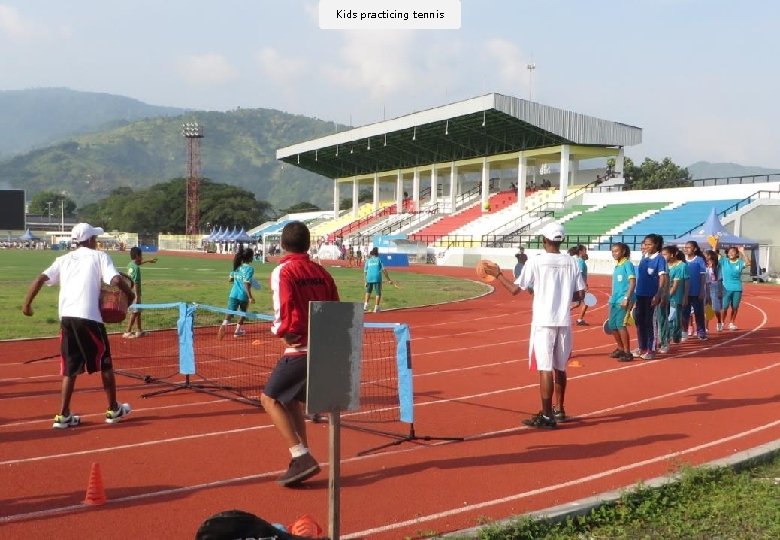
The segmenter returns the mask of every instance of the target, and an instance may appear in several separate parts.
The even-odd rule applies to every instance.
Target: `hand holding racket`
[[[497,278],[501,271],[499,266],[494,262],[487,260],[480,260],[477,264],[475,270],[478,277],[484,282],[492,282]]]
[[[389,280],[389,283],[395,287],[396,289],[400,289],[400,287],[398,283],[392,280]]]

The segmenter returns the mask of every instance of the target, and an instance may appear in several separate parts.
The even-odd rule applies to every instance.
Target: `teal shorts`
[[[382,296],[382,282],[366,282],[366,294],[370,294],[375,291],[376,296]]]
[[[240,300],[233,297],[229,297],[227,307],[228,310],[235,311],[239,311],[246,312],[248,305],[248,300]]]
[[[609,306],[609,318],[608,316],[610,330],[617,330],[626,326],[625,321],[627,314],[627,309],[624,308],[619,304],[610,303]]]
[[[733,309],[738,309],[740,304],[742,295],[742,291],[732,291],[724,290],[722,298],[722,308],[725,310],[730,307]]]

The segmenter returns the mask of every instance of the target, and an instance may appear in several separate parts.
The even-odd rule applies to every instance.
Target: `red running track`
[[[387,438],[347,429],[342,431],[342,534],[344,538],[402,538],[452,531],[569,502],[668,473],[681,463],[701,464],[780,439],[777,380],[780,369],[780,288],[748,284],[739,318],[741,330],[714,334],[708,342],[689,341],[656,360],[619,364],[606,356],[615,347],[599,328],[606,314],[607,278],[594,276],[590,287],[601,303],[587,315],[592,327],[575,327],[575,349],[566,404],[571,420],[552,432],[521,428],[520,421],[539,409],[537,375],[526,368],[531,299],[524,294],[513,298],[502,289],[480,298],[446,305],[368,315],[368,320],[401,321],[411,324],[415,395],[415,425],[418,436],[465,436],[463,443],[403,443],[381,452],[359,457],[357,452],[388,442]],[[179,392],[143,400],[140,396],[149,386],[120,376],[120,399],[132,402],[135,410],[127,422],[116,425],[103,424],[104,399],[97,376],[80,377],[72,408],[84,415],[81,427],[60,431],[51,429],[51,417],[60,405],[57,360],[44,358],[56,351],[56,340],[0,342],[0,538],[42,537],[71,538],[191,538],[207,516],[231,508],[245,509],[273,522],[290,523],[306,512],[327,528],[327,469],[299,489],[281,489],[273,479],[287,467],[288,455],[263,411],[197,393]],[[109,503],[101,507],[83,506],[91,462],[100,462]],[[327,460],[327,424],[310,425],[311,447],[322,463]],[[467,269],[411,268],[415,271],[472,277]]]

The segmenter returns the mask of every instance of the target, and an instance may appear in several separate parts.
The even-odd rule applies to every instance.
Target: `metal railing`
[[[716,186],[734,184],[744,184],[765,183],[779,181],[780,183],[780,172],[776,173],[750,175],[723,177],[696,179],[692,181],[693,187]]]

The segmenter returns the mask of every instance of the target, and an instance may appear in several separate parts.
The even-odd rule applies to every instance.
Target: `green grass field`
[[[0,328],[0,339],[52,336],[58,334],[57,298],[59,287],[43,287],[33,303],[34,317],[28,318],[21,313],[21,307],[30,283],[62,252],[52,251],[2,250],[0,254],[0,310],[4,314]],[[228,274],[232,268],[231,262],[224,258],[195,258],[166,253],[158,256],[157,264],[142,265],[143,287],[143,302],[151,304],[183,301],[225,307],[230,288]],[[383,290],[382,306],[386,309],[437,303],[477,296],[486,291],[488,287],[475,281],[405,272],[395,272],[390,267],[389,272],[394,281],[399,281],[399,289],[385,283]],[[364,292],[362,268],[327,267],[336,281],[342,301],[363,301]],[[268,278],[275,265],[256,262],[254,266],[256,279],[264,288],[253,292],[257,303],[250,305],[250,311],[272,314],[272,306]],[[128,252],[109,252],[118,270],[125,271],[129,258]]]

